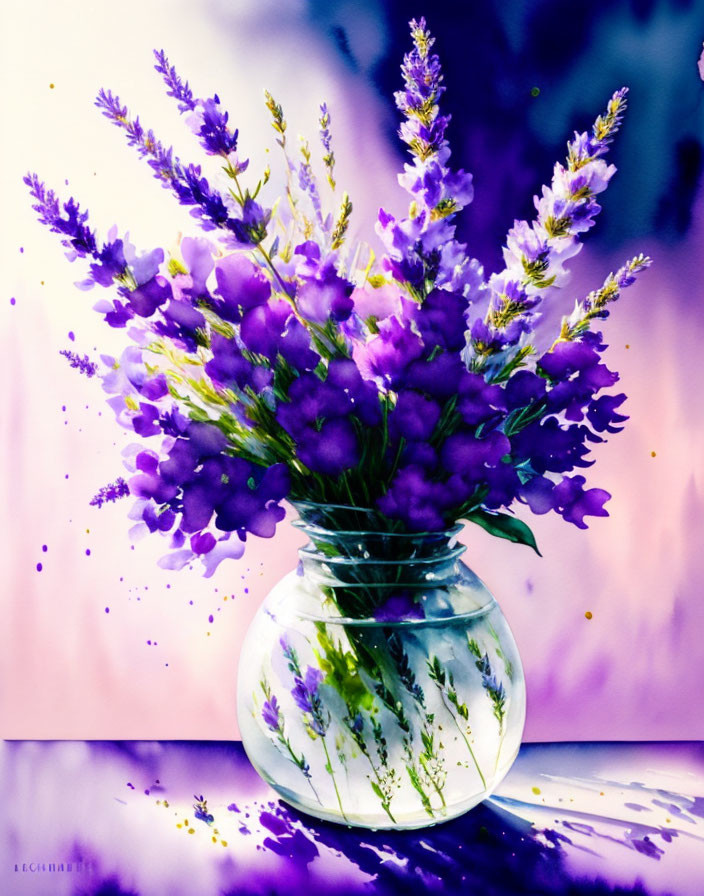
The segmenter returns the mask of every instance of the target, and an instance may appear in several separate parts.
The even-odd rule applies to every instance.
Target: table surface
[[[0,744],[3,835],[0,848],[0,893],[4,896],[121,896],[274,896],[407,893],[413,886],[429,893],[493,896],[540,896],[590,894],[704,896],[704,743],[603,744],[530,744],[523,747],[512,770],[494,795],[463,817],[435,827],[413,832],[370,832],[316,821],[287,807],[255,774],[238,742],[177,742],[5,741]],[[194,796],[206,799],[208,819],[194,816]]]

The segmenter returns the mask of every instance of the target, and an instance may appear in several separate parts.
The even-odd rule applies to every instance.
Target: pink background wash
[[[115,423],[96,382],[85,380],[69,368],[57,349],[117,351],[121,340],[90,310],[99,293],[79,293],[72,285],[83,272],[65,261],[55,239],[36,224],[20,179],[28,168],[85,202],[103,233],[115,220],[143,247],[166,243],[194,227],[91,105],[98,86],[110,86],[186,156],[195,157],[194,147],[151,70],[150,48],[164,46],[199,92],[217,90],[236,116],[247,152],[259,160],[271,137],[261,95],[267,86],[284,105],[294,133],[314,135],[317,104],[326,98],[333,111],[340,181],[354,193],[356,225],[368,235],[379,203],[396,210],[404,202],[395,183],[395,163],[381,130],[379,102],[366,83],[334,61],[292,5],[238,3],[237,24],[224,38],[215,18],[185,4],[122,4],[141,21],[128,55],[106,26],[108,10],[69,1],[58,10],[46,0],[30,10],[16,10],[2,47],[3,83],[23,86],[3,94],[3,120],[14,122],[17,137],[2,173],[2,192],[12,210],[12,227],[5,216],[2,244],[0,469],[0,578],[3,602],[0,641],[0,734],[7,738],[235,738],[236,659],[246,627],[267,591],[294,563],[300,536],[285,524],[273,541],[252,540],[242,561],[226,563],[209,581],[194,572],[167,573],[155,566],[166,545],[156,536],[130,547],[126,502],[98,510],[87,505],[99,487],[122,473],[120,451],[132,440]],[[611,367],[622,372],[619,387],[629,395],[627,430],[596,449],[597,464],[588,479],[611,492],[610,518],[594,520],[584,533],[554,517],[522,517],[532,525],[544,557],[466,528],[467,561],[495,593],[513,628],[524,662],[529,696],[528,740],[704,738],[704,600],[704,400],[702,396],[704,317],[684,320],[681,283],[700,294],[704,204],[700,198],[689,244],[675,249],[644,245],[626,248],[656,254],[656,264],[626,296],[605,328]],[[575,263],[574,294],[593,287],[626,256],[600,257],[587,248]],[[12,35],[34,28],[32,45],[13,42]],[[268,11],[277,14],[265,33],[259,28]],[[356,124],[363,113],[364,139]]]

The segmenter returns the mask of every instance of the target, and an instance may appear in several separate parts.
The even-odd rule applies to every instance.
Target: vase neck
[[[465,549],[457,540],[461,525],[435,532],[413,533],[395,531],[389,521],[381,529],[379,517],[364,509],[306,504],[295,504],[300,516],[293,524],[308,536],[309,542],[299,553],[303,570],[320,584],[373,587],[419,587],[431,584],[436,587],[451,583],[458,574],[458,559]]]

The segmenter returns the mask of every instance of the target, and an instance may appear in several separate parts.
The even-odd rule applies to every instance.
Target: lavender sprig
[[[79,204],[72,197],[63,204],[63,212],[58,198],[52,189],[47,189],[36,173],[28,173],[24,178],[24,183],[30,187],[30,194],[35,201],[33,208],[38,214],[40,222],[63,236],[62,242],[64,246],[75,251],[80,256],[90,255],[94,257],[98,256],[98,247],[95,234],[86,224],[89,215],[87,211],[81,211]]]
[[[69,362],[71,367],[77,370],[84,375],[89,378],[93,377],[98,371],[98,365],[94,362],[90,360],[87,354],[81,356],[74,352],[69,350],[60,350],[59,354],[65,357]]]
[[[597,117],[591,133],[576,133],[568,145],[566,165],[556,164],[550,187],[544,186],[540,197],[533,197],[538,216],[534,222],[516,221],[508,233],[504,251],[505,269],[491,278],[492,301],[484,321],[476,320],[470,335],[474,369],[482,369],[489,358],[517,347],[524,350],[534,329],[538,308],[550,288],[563,286],[569,275],[563,266],[565,261],[581,250],[578,235],[591,228],[600,208],[594,197],[606,188],[617,168],[602,161],[622,121],[626,106],[627,88],[621,88],[611,96],[605,114]]]
[[[468,639],[468,648],[475,658],[475,665],[482,676],[482,686],[491,701],[495,718],[499,723],[499,730],[502,735],[505,716],[505,702],[506,696],[503,684],[499,683],[492,669],[487,652],[483,653],[475,639]]]
[[[334,176],[335,157],[332,148],[332,137],[330,129],[331,117],[326,102],[320,105],[320,114],[319,123],[320,127],[319,134],[324,151],[323,162],[326,169],[328,182],[333,192],[336,187],[336,182]]]
[[[454,215],[471,202],[473,197],[472,176],[462,170],[452,171],[448,166],[450,151],[444,132],[451,117],[439,115],[438,101],[444,91],[439,58],[429,51],[434,43],[424,19],[410,23],[413,48],[404,58],[402,69],[405,89],[395,94],[396,105],[406,118],[400,129],[400,136],[408,145],[414,160],[399,177],[399,182],[413,197],[408,217],[400,220],[381,209],[376,229],[387,250],[388,256],[384,263],[395,279],[404,285],[416,300],[422,301],[434,287],[442,287],[465,294],[468,304],[478,299],[483,288],[483,276],[480,264],[467,256],[465,245],[455,240]]]
[[[640,254],[630,260],[615,273],[610,273],[601,288],[590,292],[583,300],[575,302],[575,307],[571,315],[563,318],[559,337],[553,344],[553,348],[559,341],[572,341],[579,338],[589,330],[590,322],[594,319],[606,319],[609,315],[608,305],[618,299],[622,290],[635,282],[637,274],[651,265],[652,261],[649,257]]]
[[[325,227],[322,210],[322,205],[317,183],[311,164],[311,155],[309,143],[302,138],[300,149],[302,160],[299,166],[299,186],[309,197],[314,210],[316,220],[321,230]]]
[[[412,153],[421,160],[425,161],[445,146],[444,133],[451,117],[439,115],[437,102],[446,89],[442,85],[443,76],[438,55],[429,53],[435,41],[427,29],[425,18],[410,21],[411,36],[414,46],[404,57],[401,68],[405,89],[394,94],[396,104],[407,120],[402,124],[399,132],[402,140],[407,143]]]
[[[452,671],[443,667],[437,656],[433,656],[427,662],[429,676],[438,688],[441,700],[446,710],[452,719],[466,746],[481,780],[483,788],[486,789],[486,780],[468,738],[471,733],[471,729],[468,722],[469,716],[468,706],[460,701],[456,690]],[[459,723],[458,716],[462,719],[465,725],[466,732]],[[455,711],[449,708],[453,706]]]
[[[193,806],[195,818],[204,821],[207,825],[211,825],[214,821],[214,817],[208,810],[207,801],[202,794],[200,795],[194,795],[195,802]]]
[[[174,155],[173,148],[166,148],[155,136],[152,130],[145,131],[138,118],[130,119],[127,107],[122,105],[118,97],[108,90],[101,89],[95,103],[112,123],[124,130],[129,145],[133,146],[141,157],[145,158],[164,187],[172,190],[182,205],[193,207],[190,213],[200,220],[203,229],[223,228],[233,233],[239,242],[246,244],[255,244],[261,240],[260,228],[263,218],[260,208],[254,203],[245,212],[244,220],[230,215],[226,202],[218,192],[211,188],[206,178],[202,175],[200,166],[191,164],[185,165]]]
[[[271,732],[276,735],[278,742],[286,751],[290,759],[300,770],[308,782],[318,802],[321,802],[312,782],[310,767],[303,754],[297,755],[293,749],[284,729],[284,720],[278,700],[271,690],[269,683],[264,679],[260,683],[265,699],[261,712],[262,719]]]
[[[158,63],[154,67],[163,77],[163,79],[168,89],[167,94],[177,100],[180,112],[194,111],[197,105],[190,87],[187,81],[182,81],[174,66],[170,65],[169,61],[163,50],[154,50],[154,55]]]
[[[326,761],[325,767],[332,781],[341,815],[346,819],[333,769],[326,740],[326,736],[331,720],[331,715],[324,709],[318,690],[323,678],[323,674],[319,669],[309,666],[303,674],[295,649],[282,637],[280,641],[284,657],[288,662],[289,669],[294,675],[294,686],[291,692],[296,704],[306,717],[312,733],[320,737]]]
[[[104,503],[115,502],[121,498],[129,496],[130,493],[128,484],[122,477],[118,477],[114,482],[102,487],[94,497],[89,502],[91,506],[101,507]]]

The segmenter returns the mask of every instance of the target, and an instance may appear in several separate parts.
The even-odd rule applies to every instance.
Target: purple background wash
[[[475,200],[463,216],[462,235],[490,271],[500,265],[499,247],[514,218],[530,215],[531,197],[549,177],[574,128],[586,128],[616,88],[628,84],[630,108],[612,153],[619,170],[603,199],[604,212],[577,260],[568,306],[639,250],[654,256],[654,266],[622,299],[604,330],[630,418],[625,431],[597,450],[597,484],[613,493],[609,516],[582,533],[557,518],[529,518],[545,557],[467,529],[468,562],[495,593],[514,630],[526,668],[529,698],[528,740],[704,738],[702,623],[704,619],[704,401],[702,394],[704,195],[702,188],[704,89],[696,68],[704,33],[704,2],[645,1],[572,3],[567,21],[561,3],[435,4],[432,10],[397,2],[238,2],[121,4],[121,26],[131,21],[129,55],[117,35],[114,7],[44,1],[3,13],[2,112],[11,140],[0,174],[6,216],[2,239],[0,468],[2,472],[0,575],[4,604],[0,656],[0,715],[4,737],[236,738],[234,707],[236,659],[245,628],[270,586],[294,564],[299,537],[287,526],[273,542],[253,539],[243,560],[224,565],[210,581],[190,572],[166,573],[155,566],[163,547],[155,538],[129,549],[125,505],[88,506],[97,490],[123,472],[119,455],[126,442],[94,381],[79,377],[57,351],[115,351],[118,339],[90,309],[93,299],[71,285],[79,275],[35,221],[20,177],[34,168],[59,188],[66,178],[104,233],[116,221],[142,245],[163,244],[194,229],[187,213],[174,205],[91,105],[99,84],[111,84],[164,139],[193,157],[195,148],[151,70],[151,47],[162,47],[201,93],[218,90],[251,158],[262,160],[273,136],[262,101],[265,86],[284,105],[292,132],[314,136],[317,105],[325,98],[332,112],[338,180],[353,196],[355,235],[370,238],[378,205],[400,213],[404,200],[394,178],[403,161],[393,100],[410,15],[428,14],[445,72],[453,159],[475,175]]]

